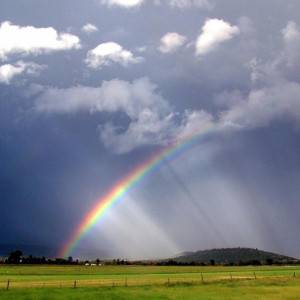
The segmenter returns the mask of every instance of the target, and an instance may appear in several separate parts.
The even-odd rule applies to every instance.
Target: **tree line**
[[[278,261],[271,258],[267,258],[263,261],[255,259],[249,260],[241,260],[238,262],[232,262],[216,263],[214,259],[210,259],[210,262],[188,261],[184,262],[175,260],[174,259],[159,261],[130,261],[126,259],[115,259],[102,261],[101,262],[99,258],[93,261],[85,260],[86,261],[73,260],[72,256],[70,256],[66,259],[62,258],[54,258],[36,257],[31,255],[27,256],[23,256],[22,250],[16,250],[11,252],[9,256],[5,260],[0,263],[9,264],[41,264],[64,265],[99,265],[103,264],[108,265],[146,265],[169,266],[213,266],[217,265],[228,266],[240,266],[257,265],[255,266],[264,265],[288,265],[299,264],[300,262],[299,260]]]
[[[36,257],[31,255],[27,256],[23,256],[23,254],[21,250],[16,250],[11,252],[9,256],[2,262],[5,264],[55,264],[74,265],[79,264],[79,260],[74,260],[71,256],[67,259],[61,258],[50,259],[50,258],[46,259],[45,257]]]

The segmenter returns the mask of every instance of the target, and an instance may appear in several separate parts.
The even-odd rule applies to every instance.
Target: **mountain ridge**
[[[298,261],[298,259],[291,257],[266,251],[256,249],[252,248],[244,248],[238,247],[236,248],[222,248],[205,250],[201,250],[194,252],[183,252],[184,256],[179,254],[172,257],[170,259],[177,262],[186,263],[196,262],[199,263],[211,263],[212,259],[216,263],[220,264],[224,263],[231,264],[236,264],[242,262],[258,261],[260,262],[269,260],[270,261],[282,263],[288,261]]]

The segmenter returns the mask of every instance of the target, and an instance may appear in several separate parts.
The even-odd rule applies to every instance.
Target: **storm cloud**
[[[103,250],[119,257],[150,258],[173,255],[178,252],[220,247],[253,247],[298,257],[300,248],[297,229],[299,225],[300,159],[299,153],[300,87],[299,56],[300,44],[299,3],[289,0],[284,2],[267,0],[259,3],[233,0],[169,0],[133,1],[109,0],[77,1],[70,7],[69,1],[29,1],[3,0],[0,16],[0,153],[1,157],[0,194],[2,208],[0,212],[0,238],[3,243],[50,245],[61,249],[78,225],[97,203],[130,173],[166,148],[185,144],[172,158],[164,157],[161,167],[134,184],[128,193],[92,227],[75,249],[73,255],[80,257],[84,247],[96,252]]]

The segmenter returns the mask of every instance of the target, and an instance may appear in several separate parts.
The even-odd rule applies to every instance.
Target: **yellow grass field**
[[[28,265],[18,266],[0,265],[0,299],[94,299],[100,297],[107,299],[255,299],[300,299],[300,266],[219,267],[179,266],[50,266],[44,265],[32,266]]]

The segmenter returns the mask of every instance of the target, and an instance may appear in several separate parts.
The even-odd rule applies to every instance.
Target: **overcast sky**
[[[0,25],[0,243],[17,243],[54,246],[59,250],[69,239],[76,227],[97,202],[127,174],[150,157],[171,144],[205,128],[213,128],[191,148],[139,183],[94,226],[74,251],[73,256],[80,256],[80,248],[92,249],[95,254],[101,249],[122,257],[137,258],[165,257],[181,252],[223,247],[253,247],[300,258],[300,150],[300,2],[294,0],[78,0],[1,0]]]

